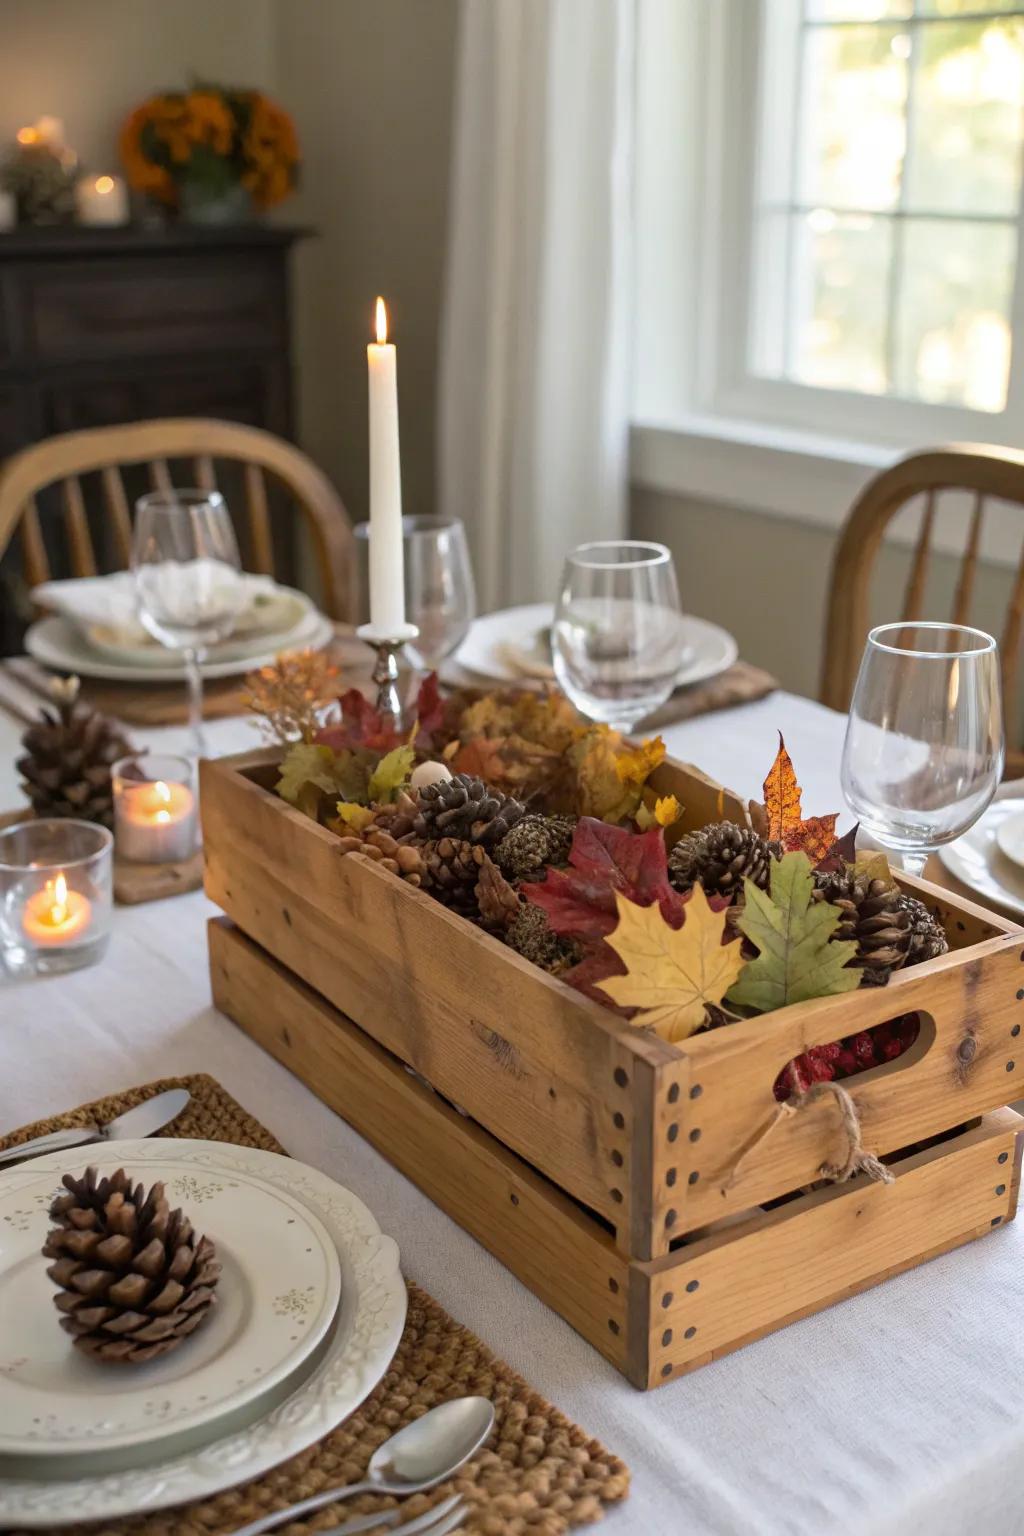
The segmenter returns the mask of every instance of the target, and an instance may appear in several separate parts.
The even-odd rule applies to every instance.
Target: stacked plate
[[[380,1380],[396,1349],[405,1322],[406,1296],[395,1246],[359,1199],[324,1174],[277,1154],[218,1143],[155,1139],[88,1148],[88,1160],[106,1174],[121,1166],[146,1185],[162,1180],[171,1203],[183,1206],[195,1228],[214,1240],[222,1266],[217,1305],[201,1328],[169,1355],[140,1366],[105,1365],[79,1354],[61,1329],[41,1249],[49,1226],[48,1207],[69,1167],[67,1152],[37,1159],[0,1175],[0,1524],[29,1527],[142,1513],[211,1494],[260,1474],[322,1437],[355,1410]]]
[[[48,667],[112,681],[175,682],[185,677],[183,659],[148,636],[137,619],[134,580],[130,573],[122,572],[109,576],[46,583],[33,589],[33,600],[51,613],[28,628],[25,644],[29,654]],[[275,584],[269,577],[244,575],[246,602],[230,639],[210,647],[201,669],[206,678],[234,676],[269,663],[283,650],[322,647],[332,639],[333,626],[302,592]]]
[[[551,656],[550,632],[554,614],[552,604],[535,604],[500,611],[476,620],[454,658],[459,666],[483,679],[518,682],[528,679],[549,680],[554,678]],[[681,621],[679,669],[675,686],[679,688],[712,678],[731,667],[738,657],[736,640],[718,625],[685,614]]]
[[[996,799],[975,825],[966,834],[939,850],[940,860],[952,874],[983,899],[1024,917],[1024,798],[1018,796]]]

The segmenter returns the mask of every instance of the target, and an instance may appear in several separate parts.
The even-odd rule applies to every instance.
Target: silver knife
[[[186,1088],[168,1089],[116,1117],[102,1127],[95,1125],[52,1132],[0,1152],[0,1167],[9,1167],[28,1159],[59,1151],[100,1142],[146,1138],[163,1128],[178,1116],[189,1102],[190,1094]]]

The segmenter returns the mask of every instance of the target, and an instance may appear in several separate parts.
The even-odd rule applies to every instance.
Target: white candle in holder
[[[108,175],[82,177],[77,183],[75,189],[75,199],[77,218],[80,224],[94,226],[120,226],[129,223],[130,213],[127,186],[122,178]]]
[[[191,857],[197,846],[197,800],[191,785],[191,769],[186,759],[146,756],[121,760],[112,771],[115,821],[115,848],[120,859],[133,862],[156,863],[183,862]]]
[[[382,639],[399,639],[405,635],[404,566],[397,382],[397,350],[387,339],[387,312],[382,298],[376,301],[376,343],[368,344],[370,483],[370,627]]]

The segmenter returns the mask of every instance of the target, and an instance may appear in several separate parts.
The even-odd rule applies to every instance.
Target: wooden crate
[[[366,858],[340,855],[336,838],[275,796],[276,754],[260,752],[202,764],[201,788],[207,892],[241,932],[213,928],[211,944],[216,1001],[491,1248],[638,1384],[647,1386],[1013,1217],[1016,1183],[991,1171],[1012,1145],[1018,1121],[1002,1109],[1024,1071],[1024,930],[924,881],[901,881],[940,915],[953,946],[949,954],[894,976],[888,986],[797,1005],[672,1044],[637,1030]],[[821,1163],[842,1160],[846,1147],[834,1102],[824,1100],[779,1123],[772,1085],[786,1063],[809,1048],[913,1011],[921,1019],[918,1040],[902,1058],[848,1080],[867,1147],[884,1157],[952,1132],[948,1140],[902,1160],[895,1187],[821,1189],[773,1204],[819,1181]],[[741,802],[691,767],[669,762],[658,771],[658,792],[675,794],[686,808],[684,827],[745,813]],[[508,1205],[523,1205],[529,1190],[531,1217],[520,1211],[507,1234]],[[743,1295],[726,1284],[742,1262]],[[406,1065],[437,1091],[417,1087]]]
[[[655,1387],[773,1330],[986,1233],[1013,1218],[1017,1203],[1021,1117],[1006,1108],[987,1115],[933,1145],[894,1161],[895,1183],[821,1187],[766,1210],[758,1208],[681,1239],[655,1259],[643,1261],[626,1253],[605,1221],[585,1209],[501,1141],[412,1076],[402,1062],[224,918],[210,923],[211,976],[216,1004],[308,1085],[640,1388]],[[513,1062],[505,1063],[507,1092],[530,1087]]]

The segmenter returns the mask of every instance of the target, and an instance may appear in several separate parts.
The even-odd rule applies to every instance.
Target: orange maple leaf
[[[763,786],[763,791],[768,823],[767,838],[781,842],[786,851],[803,850],[813,864],[824,858],[835,841],[838,812],[821,817],[802,818],[801,791],[790,756],[780,731],[778,753]]]

